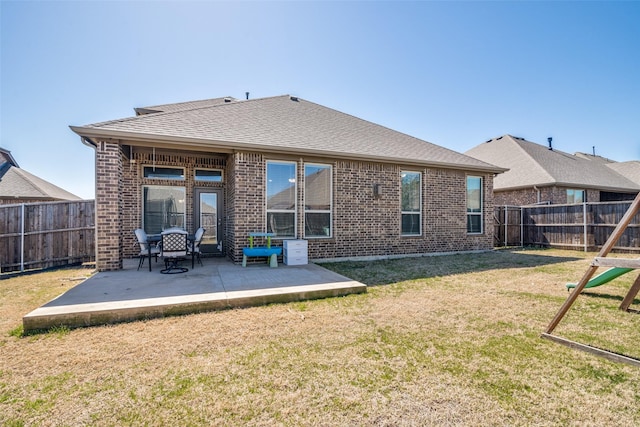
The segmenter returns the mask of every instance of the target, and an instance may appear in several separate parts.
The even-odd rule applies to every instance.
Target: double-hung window
[[[467,176],[466,194],[467,206],[467,233],[472,234],[481,234],[483,231],[482,208],[483,204],[482,183],[482,177],[472,176]]]
[[[584,190],[572,189],[568,189],[566,190],[567,196],[567,203],[570,204],[578,204],[583,203],[586,201],[585,192]]]
[[[422,204],[421,197],[421,172],[401,171],[401,235],[421,235],[421,208]]]
[[[329,165],[313,164],[305,164],[304,169],[304,205],[305,237],[332,237],[332,232],[332,167]]]
[[[295,238],[296,234],[296,195],[297,191],[296,180],[296,162],[271,161],[267,161],[266,168],[266,228],[268,232],[273,233],[280,238]]]

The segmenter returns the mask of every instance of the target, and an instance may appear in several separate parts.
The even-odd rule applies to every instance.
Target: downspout
[[[82,137],[81,135],[81,141],[83,144],[88,146],[94,149],[97,148],[97,144],[90,139],[85,137]]]
[[[533,188],[537,193],[537,202],[535,203],[539,204],[541,201],[541,191],[538,187],[534,185]]]

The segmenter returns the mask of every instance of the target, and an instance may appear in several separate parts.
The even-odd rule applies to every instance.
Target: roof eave
[[[447,169],[453,169],[496,174],[506,172],[508,169],[491,165],[486,166],[432,161],[421,161],[414,159],[410,159],[370,155],[364,156],[356,154],[323,150],[305,149],[285,147],[264,146],[259,144],[241,143],[241,146],[236,142],[153,134],[96,129],[91,127],[82,127],[70,126],[71,130],[86,140],[93,140],[102,138],[131,141],[149,145],[161,144],[167,146],[176,145],[189,146],[194,148],[219,149],[223,152],[231,152],[243,150],[250,150],[276,154],[302,154],[326,157],[334,157],[351,160],[372,161],[387,163],[398,163],[410,165],[435,167]]]

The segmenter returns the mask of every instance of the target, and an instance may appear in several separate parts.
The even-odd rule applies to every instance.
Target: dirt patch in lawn
[[[42,335],[19,337],[20,317],[67,288],[86,271],[68,270],[0,280],[0,424],[11,425],[376,425],[640,425],[640,370],[575,351],[538,337],[568,295],[564,283],[579,279],[594,254],[560,251],[499,251],[489,253],[418,258],[364,263],[338,263],[325,266],[370,286],[368,293],[345,297],[208,313],[73,330],[61,328]],[[618,311],[616,306],[636,276],[626,275],[581,297],[557,330],[560,335],[639,356],[640,316]]]

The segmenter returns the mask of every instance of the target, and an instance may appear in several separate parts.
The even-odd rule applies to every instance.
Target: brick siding
[[[193,207],[194,187],[222,188],[224,192],[224,218],[222,239],[227,257],[236,263],[242,260],[242,248],[247,245],[248,233],[256,231],[266,231],[265,192],[266,161],[271,160],[294,161],[297,165],[298,192],[297,233],[303,239],[304,221],[303,188],[304,164],[308,162],[333,165],[333,211],[332,238],[308,238],[309,259],[401,255],[493,249],[493,175],[438,168],[420,168],[384,163],[287,156],[270,157],[254,152],[236,152],[231,154],[164,150],[124,146],[122,150],[116,142],[99,141],[96,154],[97,267],[101,270],[120,269],[124,258],[135,257],[139,252],[133,230],[142,226],[141,188],[144,184],[186,187],[186,229],[193,232]],[[400,174],[402,170],[422,172],[422,236],[401,236],[400,191]],[[472,235],[466,233],[466,178],[468,174],[483,177],[484,211],[484,234]],[[149,179],[143,177],[143,165],[184,167],[185,181]],[[222,169],[224,174],[224,183],[194,182],[194,168]],[[381,195],[374,197],[374,184],[380,184]],[[275,244],[280,246],[282,242],[276,239]]]
[[[546,187],[539,187],[540,197],[538,201],[538,191],[532,188],[504,191],[495,191],[494,196],[496,206],[522,206],[536,204],[539,200],[541,203],[560,204],[567,204],[567,189],[582,189],[575,187],[568,187],[548,186]],[[586,194],[587,202],[596,202],[600,201],[600,190],[587,189]]]

